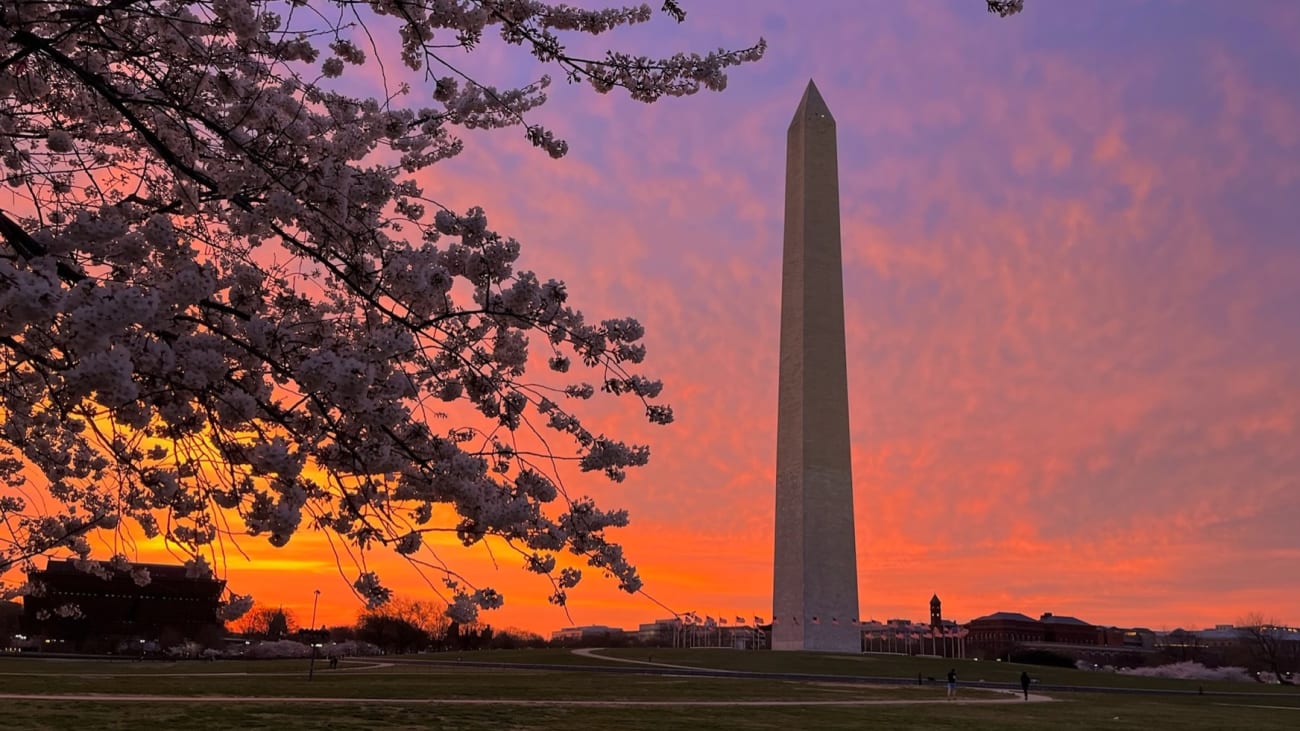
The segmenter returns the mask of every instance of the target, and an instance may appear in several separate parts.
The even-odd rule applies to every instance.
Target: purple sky
[[[593,422],[653,445],[652,463],[616,487],[594,479],[575,490],[630,509],[634,524],[618,535],[640,566],[650,594],[674,610],[728,616],[770,616],[777,355],[785,129],[810,77],[838,120],[850,383],[862,617],[924,617],[932,591],[959,622],[995,611],[1071,614],[1096,623],[1173,628],[1233,621],[1251,610],[1300,623],[1300,241],[1300,2],[1028,0],[1026,12],[1005,21],[985,13],[983,1],[692,0],[683,26],[664,20],[574,48],[617,46],[655,52],[771,44],[765,60],[733,72],[727,92],[645,106],[616,93],[602,97],[557,80],[552,102],[533,116],[572,144],[569,157],[553,162],[510,131],[472,134],[465,155],[435,169],[428,190],[453,209],[483,204],[495,228],[521,239],[525,266],[568,281],[575,302],[594,316],[634,315],[648,327],[648,372],[663,378],[679,421],[668,429],[645,427],[628,404],[593,405]],[[489,621],[545,631],[570,621],[545,603],[546,586],[519,578],[508,560],[494,573],[480,550],[452,560],[508,592],[508,605]],[[666,613],[643,597],[624,597],[594,576],[573,595],[573,622],[631,626]],[[540,74],[515,52],[488,46],[464,66],[502,85]],[[329,561],[295,538],[302,564],[332,575]],[[340,584],[321,601],[341,615],[356,610]]]

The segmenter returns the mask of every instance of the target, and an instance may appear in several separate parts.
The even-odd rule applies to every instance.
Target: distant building
[[[665,619],[657,619],[653,622],[640,624],[636,635],[638,643],[648,646],[671,647],[675,646],[682,626],[682,621],[676,618],[669,618]]]
[[[1042,651],[1099,665],[1130,666],[1144,665],[1158,650],[1156,634],[1145,628],[1130,629],[1108,626],[1098,626],[1071,616],[1044,613],[1036,620],[1023,614],[1012,612],[998,612],[969,621],[967,625],[972,656],[986,659],[1011,658],[1020,653]]]
[[[0,653],[17,651],[16,636],[26,639],[20,633],[23,608],[19,603],[7,601],[0,601]]]
[[[1049,612],[1043,614],[1039,621],[1043,631],[1043,642],[1050,643],[1085,645],[1095,645],[1100,643],[1101,637],[1098,627],[1074,617],[1058,615]]]
[[[16,634],[20,628],[20,621],[23,611],[22,605],[16,602],[6,601],[0,601],[0,639],[5,639],[7,635]]]
[[[1249,644],[1252,636],[1247,630],[1228,625],[1218,625],[1213,629],[1186,633],[1183,637],[1183,641],[1193,641],[1195,646],[1206,648],[1232,648]]]
[[[24,597],[22,622],[25,633],[62,649],[92,652],[119,652],[133,642],[143,645],[151,642],[166,647],[188,640],[220,639],[222,632],[218,613],[225,584],[223,580],[188,577],[185,566],[157,564],[132,564],[131,569],[148,571],[149,581],[141,586],[129,571],[110,571],[107,579],[79,570],[72,560],[50,559],[44,571],[31,572],[27,578],[39,591]]]
[[[974,619],[967,623],[966,628],[969,632],[968,641],[973,656],[991,659],[1007,656],[1012,650],[1025,643],[1042,643],[1044,639],[1044,628],[1042,623],[1026,615],[1014,612],[995,612],[995,613]]]
[[[619,628],[600,625],[591,625],[565,628],[551,632],[551,641],[564,644],[584,644],[603,643],[612,640],[622,640],[626,634],[623,629]]]

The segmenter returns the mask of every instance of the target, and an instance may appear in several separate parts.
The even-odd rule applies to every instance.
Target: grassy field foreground
[[[1289,688],[1263,695],[1138,695],[1115,692],[1047,692],[1053,701],[1027,703],[963,683],[961,704],[945,702],[942,684],[864,685],[853,681],[693,677],[582,671],[581,666],[606,662],[553,651],[519,653],[465,653],[457,663],[452,655],[381,659],[385,666],[346,665],[336,672],[317,664],[314,680],[306,680],[307,661],[149,663],[0,659],[0,694],[97,695],[94,700],[0,698],[6,729],[272,729],[575,729],[783,729],[1094,729],[1265,730],[1300,728],[1300,694]],[[974,681],[981,670],[990,682],[1018,677],[1021,666],[964,664],[923,658],[829,656],[799,653],[746,653],[711,650],[638,652],[612,652],[627,659],[700,667],[825,675],[914,677],[935,667],[957,664],[959,676]],[[476,666],[475,661],[574,666],[570,669],[530,669]],[[1122,687],[1168,687],[1169,681],[1131,678],[1133,684],[1123,685],[1124,676],[1107,676]],[[1102,675],[1059,670],[1052,683]],[[177,699],[144,702],[122,699],[131,695],[169,696]],[[1237,686],[1236,691],[1261,691],[1265,686]],[[449,664],[426,664],[421,661],[446,659]]]

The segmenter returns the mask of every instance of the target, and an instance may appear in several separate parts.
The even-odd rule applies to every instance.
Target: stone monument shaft
[[[814,84],[810,81],[788,130],[781,320],[775,526],[773,649],[860,652],[857,577],[848,402],[835,121]]]

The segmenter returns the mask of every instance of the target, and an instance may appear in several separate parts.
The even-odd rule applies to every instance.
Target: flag
[[[743,617],[739,616],[738,615],[735,619],[735,623],[738,625],[742,625],[746,623]]]
[[[755,615],[754,618],[754,622],[757,626],[758,625],[764,624],[762,617]]]
[[[838,619],[836,617],[832,617],[831,624],[837,626],[839,625]]]
[[[921,638],[920,637],[919,633],[915,632],[911,633],[911,639],[915,640],[919,640]]]
[[[772,622],[773,626],[777,625],[779,622],[779,618],[775,616]]]
[[[896,639],[902,640],[905,639],[904,633],[900,632],[896,632]]]
[[[719,625],[726,625],[727,621],[724,616],[719,616],[718,620],[717,620]]]
[[[818,616],[813,616],[812,619],[812,623],[815,625],[820,625],[820,620]]]

